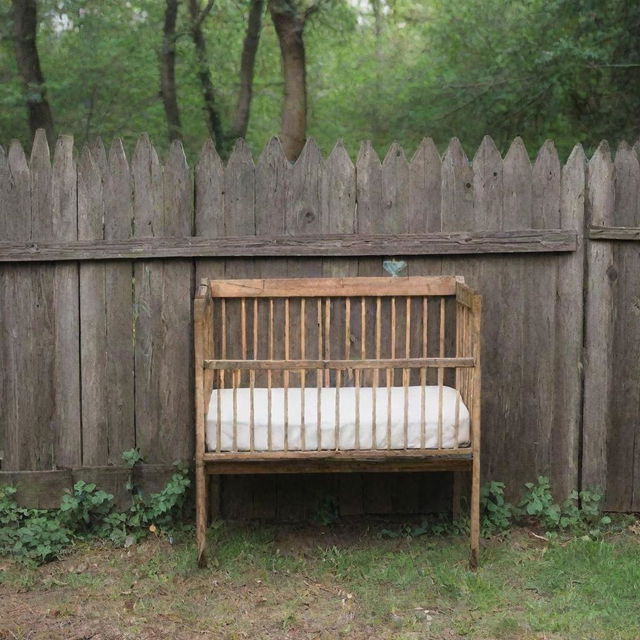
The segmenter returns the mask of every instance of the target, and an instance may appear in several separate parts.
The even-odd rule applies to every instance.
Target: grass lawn
[[[626,533],[600,541],[573,540],[548,544],[520,528],[503,540],[484,541],[479,572],[467,572],[467,540],[463,538],[380,538],[381,525],[369,523],[317,527],[272,527],[253,525],[225,525],[210,533],[217,546],[217,565],[201,571],[194,568],[194,546],[189,537],[173,545],[157,538],[125,550],[98,543],[77,547],[62,560],[32,570],[0,557],[0,638],[40,639],[192,638],[249,639],[443,639],[640,639],[640,536]]]

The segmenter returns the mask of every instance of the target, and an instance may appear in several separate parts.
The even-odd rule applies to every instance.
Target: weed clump
[[[76,540],[96,538],[109,540],[119,546],[129,546],[152,533],[158,534],[163,533],[170,537],[183,523],[187,504],[188,490],[191,483],[186,466],[176,462],[176,470],[160,492],[146,495],[130,480],[126,485],[131,501],[130,507],[123,511],[115,510],[113,495],[98,488],[95,483],[79,481],[74,484],[73,489],[64,495],[58,508],[49,510],[21,508],[15,501],[16,488],[9,486],[0,487],[0,555],[11,555],[25,564],[37,565],[56,559]],[[123,461],[132,468],[143,460],[137,449],[123,453]]]

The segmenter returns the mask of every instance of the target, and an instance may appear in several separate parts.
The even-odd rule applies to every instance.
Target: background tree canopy
[[[362,139],[371,139],[380,153],[396,139],[410,152],[424,136],[431,136],[441,147],[451,136],[458,136],[470,153],[488,133],[503,151],[514,136],[522,135],[531,153],[550,136],[564,156],[577,141],[592,149],[601,138],[634,140],[640,132],[640,4],[622,0],[323,0],[314,5],[288,0],[286,9],[304,16],[307,106],[306,131],[327,153],[339,137],[353,154]],[[80,144],[99,134],[107,141],[121,135],[128,146],[145,130],[158,146],[168,145],[167,122],[160,93],[160,60],[166,4],[157,0],[39,0],[38,8],[37,46],[56,131],[73,134]],[[223,128],[230,128],[239,87],[241,59],[251,1],[247,0],[215,0],[201,26],[206,45],[206,62]],[[247,138],[254,151],[260,151],[268,138],[279,132],[284,85],[279,40],[265,4],[257,54]],[[175,74],[182,138],[188,154],[193,157],[208,134],[188,3],[179,1],[175,29]],[[25,109],[25,86],[16,61],[14,9],[4,0],[0,10],[0,143],[16,138],[29,145],[31,136]],[[273,17],[275,0],[268,3]]]

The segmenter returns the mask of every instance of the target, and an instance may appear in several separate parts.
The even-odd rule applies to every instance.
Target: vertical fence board
[[[607,507],[616,511],[633,511],[640,505],[640,469],[637,465],[637,448],[640,437],[640,289],[638,285],[640,269],[640,248],[637,243],[616,242],[613,251],[615,278],[613,304],[614,310],[611,370],[611,418],[607,440]],[[640,185],[640,167],[636,153],[623,141],[615,154],[615,208],[614,221],[617,226],[639,226],[638,205],[638,196]]]
[[[55,356],[54,379],[56,404],[56,415],[55,420],[57,435],[54,449],[56,466],[62,467],[77,466],[81,463],[80,371],[79,358],[79,268],[77,264],[55,264],[53,297],[55,320]],[[59,240],[77,240],[77,172],[74,158],[73,140],[72,136],[60,136],[57,142],[54,157],[51,187],[53,233],[51,239]]]
[[[383,203],[382,178],[382,166],[378,156],[371,143],[367,141],[361,145],[356,165],[357,231],[361,234],[383,233],[385,226],[385,215]],[[365,474],[363,478],[363,488],[364,512],[369,513],[389,513],[394,509],[390,487],[386,478],[379,474]],[[358,266],[358,276],[375,276],[386,275],[382,268],[382,258],[360,258]],[[375,327],[375,305],[369,303],[366,308],[366,323],[368,328]],[[373,344],[367,339],[367,357],[376,357],[371,352]]]
[[[250,235],[255,234],[256,225],[255,208],[255,167],[249,147],[243,140],[237,140],[224,172],[224,227],[226,236],[232,236],[246,234]],[[225,515],[232,519],[245,519],[253,516],[253,495],[256,482],[252,476],[233,476],[223,479],[223,493],[222,502]],[[225,262],[225,277],[234,278],[242,278],[253,277],[256,273],[256,259],[230,259]],[[236,349],[238,354],[241,337],[241,329],[237,314],[238,306],[234,308],[227,307],[227,345],[229,349]]]
[[[190,364],[191,334],[192,267],[189,260],[161,262],[141,261],[135,264],[135,369],[136,443],[149,463],[166,463],[190,457],[193,450],[192,368]],[[163,236],[190,236],[192,231],[192,188],[190,175],[181,145],[172,143],[164,173],[148,136],[143,136],[136,145],[132,165],[134,196],[134,228],[136,237]]]
[[[200,237],[215,238],[224,236],[224,167],[212,141],[209,137],[203,145],[195,169],[194,202],[194,234]],[[201,278],[219,279],[224,277],[225,260],[220,259],[196,259],[195,264],[195,284],[199,283]],[[215,519],[221,516],[221,476],[208,476],[210,501],[210,516]],[[214,351],[219,354],[220,342],[214,327]]]
[[[89,466],[121,463],[121,452],[133,447],[135,443],[133,316],[132,281],[133,275],[132,263],[127,261],[109,261],[95,264],[85,263],[80,265],[81,359],[82,378],[83,464]],[[112,144],[108,159],[100,140],[95,141],[90,152],[83,152],[78,174],[79,239],[128,239],[131,235],[132,212],[130,171],[121,140],[115,139]]]
[[[2,470],[36,469],[31,439],[36,436],[39,403],[31,397],[39,373],[33,367],[31,341],[38,338],[29,332],[32,315],[40,315],[31,303],[33,292],[32,279],[38,277],[42,270],[40,266],[6,265],[2,267],[0,299],[2,306],[0,317],[0,338],[2,346],[2,365],[0,369],[0,419],[2,423],[0,430],[0,448],[3,452]],[[28,241],[31,236],[31,206],[30,173],[22,146],[16,141],[12,141],[7,156],[6,169],[0,173],[1,191],[0,215],[7,240]],[[32,379],[31,383],[26,377],[27,371]],[[46,394],[46,387],[41,391]]]
[[[474,208],[475,179],[474,170],[457,138],[452,138],[442,159],[441,176],[441,222],[443,231],[470,231],[483,227],[478,215]],[[472,259],[464,261],[454,258],[444,258],[441,262],[441,270],[444,275],[462,275],[467,283],[475,287],[480,287],[481,281],[482,263],[481,259]],[[469,495],[470,481],[469,474],[455,473],[444,475],[447,485],[451,485],[451,476],[455,484],[456,504],[452,505],[454,516],[458,516],[459,503],[458,496]],[[446,338],[446,353],[453,353],[455,334],[451,331]],[[436,334],[437,322],[432,322],[428,342],[434,346],[438,343]],[[448,301],[448,318],[455,314],[455,305]],[[444,384],[452,384],[453,380],[446,377],[449,372],[445,372]],[[436,383],[434,378],[430,383]],[[441,489],[438,493],[443,494]]]
[[[610,402],[612,386],[611,382],[614,284],[616,274],[613,265],[613,250],[610,242],[589,242],[587,249],[587,270],[588,276],[586,296],[585,327],[585,352],[584,356],[585,370],[583,418],[582,467],[582,486],[607,487],[607,433],[611,419]],[[588,164],[587,217],[590,224],[612,225],[615,202],[615,171],[607,142],[602,142]]]
[[[526,290],[526,275],[524,260],[518,256],[505,262],[499,284],[502,307],[499,317],[501,341],[497,347],[500,351],[504,373],[502,380],[505,386],[504,397],[507,402],[503,409],[504,434],[495,448],[491,447],[484,452],[484,458],[489,457],[489,466],[496,469],[497,477],[510,477],[508,488],[512,497],[518,493],[520,485],[531,478],[533,470],[531,444],[533,434],[527,431],[530,417],[525,415],[523,408],[523,391],[524,369],[528,362],[536,354],[525,353],[524,330]],[[503,164],[503,228],[507,230],[530,227],[531,223],[531,167],[527,152],[521,139],[516,137],[505,157]]]
[[[263,150],[256,166],[256,235],[263,235],[271,233],[284,235],[286,231],[287,210],[290,205],[289,197],[292,166],[286,157],[279,139],[273,136]],[[253,518],[275,519],[277,510],[277,478],[271,475],[253,479],[251,490],[253,497]],[[263,277],[287,277],[288,262],[286,258],[256,260],[256,271]],[[263,331],[258,335],[258,352],[261,358],[268,358],[268,333]],[[283,308],[279,305],[274,311],[276,327],[284,326]],[[268,312],[267,305],[260,303],[259,308],[259,318],[264,318]],[[266,386],[266,378],[255,382]]]
[[[504,256],[491,256],[477,259],[480,263],[478,288],[483,294],[482,355],[483,377],[485,385],[490,384],[490,392],[482,393],[482,469],[484,477],[494,477],[498,461],[491,451],[502,439],[505,426],[503,419],[504,407],[508,402],[504,390],[505,379],[502,358],[502,350],[496,346],[501,344],[500,323],[501,314],[505,311],[499,283],[501,271],[506,267],[507,261]],[[474,213],[476,229],[498,230],[502,228],[503,220],[503,163],[502,158],[493,140],[485,135],[472,161],[473,173]],[[462,262],[463,270],[466,265]]]
[[[313,139],[309,138],[292,168],[289,186],[289,203],[286,210],[286,235],[305,235],[321,233],[322,229],[324,204],[326,197],[324,174],[324,163],[321,152]],[[322,275],[322,259],[318,258],[290,259],[288,265],[289,277],[317,277]]]
[[[528,255],[524,260],[525,278],[525,299],[524,347],[527,358],[523,371],[523,409],[528,433],[536,435],[526,442],[531,449],[536,474],[549,475],[556,491],[567,471],[566,460],[567,450],[552,450],[551,445],[554,428],[555,384],[553,377],[555,366],[555,340],[557,273],[557,258],[553,256],[540,256],[540,261]],[[561,174],[560,163],[553,143],[547,140],[538,152],[532,171],[532,195],[531,228],[558,228],[560,224],[560,206]]]
[[[583,236],[584,228],[585,182],[585,157],[582,147],[578,145],[574,149],[562,170],[561,181],[561,216],[560,227],[575,230],[578,235],[578,250],[574,253],[558,257],[556,264],[558,275],[556,306],[556,322],[555,345],[556,364],[553,379],[555,386],[555,410],[551,436],[551,451],[563,452],[563,457],[555,463],[558,470],[564,465],[564,473],[555,473],[554,481],[558,496],[564,496],[579,485],[579,458],[582,400],[582,355],[584,306],[583,298],[585,243]]]
[[[213,142],[210,138],[203,145],[195,170],[195,235],[200,237],[215,238],[224,236],[224,168]],[[213,259],[197,259],[196,264],[196,282],[205,277],[211,279],[224,277],[224,261]]]
[[[441,196],[441,159],[432,138],[422,140],[411,159],[409,171],[409,215],[408,232],[437,232],[442,230],[440,210]]]
[[[356,222],[356,195],[355,168],[343,144],[340,140],[335,146],[326,160],[324,170],[325,184],[323,194],[322,228],[324,233],[354,233]],[[323,275],[327,277],[352,276],[357,275],[357,259],[350,259],[331,258],[323,261]]]
[[[134,302],[132,281],[134,273],[133,263],[129,261],[120,261],[107,264],[105,275],[105,316],[108,333],[108,355],[105,372],[107,390],[109,437],[107,464],[121,463],[121,453],[132,448],[136,444],[135,425],[135,384],[134,375],[135,359],[134,336]],[[103,171],[105,208],[104,237],[108,240],[129,239],[132,235],[133,210],[131,172],[121,139],[112,140],[106,167]],[[100,150],[94,157],[99,165],[103,165]]]
[[[356,184],[355,167],[341,141],[335,145],[326,161],[324,169],[325,189],[324,209],[322,215],[322,230],[327,233],[354,233],[356,224]],[[340,514],[346,516],[358,515],[363,513],[363,483],[362,474],[341,474],[335,478],[335,491]],[[340,259],[336,257],[323,260],[323,275],[329,277],[356,276],[358,272],[358,260],[352,258]],[[352,321],[349,341],[353,353],[359,353],[361,336],[354,328],[356,323]],[[336,338],[335,342],[340,344],[342,356],[346,358],[342,341]],[[345,318],[341,313],[337,319],[344,326]],[[345,374],[343,384],[347,384],[347,375]]]
[[[325,205],[327,196],[323,157],[315,141],[309,138],[291,170],[288,195],[289,202],[286,210],[285,231],[286,235],[304,235],[317,234],[327,230],[324,226]],[[335,478],[307,474],[296,476],[288,481],[282,476],[276,477],[277,495],[277,518],[285,520],[305,519],[309,513],[309,503],[317,500],[319,495],[326,493],[334,493]],[[320,277],[323,273],[323,258],[295,258],[287,260],[288,277]],[[290,318],[290,332],[292,336],[299,335],[299,320],[293,312]]]
[[[33,401],[32,426],[22,420],[15,426],[19,433],[19,466],[14,468],[36,470],[53,468],[55,461],[54,451],[55,431],[55,360],[53,354],[55,342],[55,317],[53,297],[54,269],[45,265],[37,265],[31,271],[27,290],[16,291],[16,295],[23,298],[27,304],[22,322],[27,331],[24,341],[25,357],[18,372],[21,393],[25,395],[24,406]],[[52,237],[51,165],[48,145],[43,130],[35,135],[30,158],[31,222],[30,239],[39,240]],[[35,373],[29,382],[25,374],[30,370]],[[38,392],[33,398],[29,398],[36,388]],[[43,355],[36,361],[36,353]]]
[[[109,404],[106,391],[107,383],[103,372],[107,369],[108,349],[108,327],[105,315],[106,300],[105,281],[107,266],[103,263],[80,263],[80,335],[83,442],[82,463],[88,466],[104,464],[109,452]],[[105,207],[102,172],[88,148],[84,147],[78,165],[78,240],[103,240]]]

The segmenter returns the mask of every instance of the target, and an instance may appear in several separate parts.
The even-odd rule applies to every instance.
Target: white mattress
[[[254,422],[254,451],[268,451],[269,428],[271,432],[271,451],[284,451],[285,395],[287,408],[288,434],[287,450],[353,450],[358,448],[356,441],[356,394],[359,393],[359,449],[411,449],[420,448],[423,425],[421,405],[424,399],[424,440],[426,448],[449,448],[469,446],[469,412],[456,390],[449,387],[427,386],[413,386],[407,388],[407,441],[405,446],[405,387],[362,388],[344,387],[339,389],[338,447],[336,444],[336,388],[320,388],[320,448],[317,441],[318,407],[318,388],[289,388],[286,394],[283,388],[271,388],[271,426],[268,421],[268,390],[264,388],[253,388]],[[217,451],[218,427],[218,402],[220,405],[220,451],[233,451],[234,403],[236,408],[235,422],[237,430],[236,449],[240,451],[251,451],[251,388],[237,388],[235,402],[233,389],[213,390],[208,409],[206,428],[206,444],[209,451]],[[301,441],[302,403],[304,398],[305,449]],[[389,405],[391,417],[391,445],[387,444]],[[441,441],[439,443],[440,402],[440,389],[442,393]],[[373,400],[375,396],[375,445],[373,445]],[[458,424],[458,438],[456,443],[456,417]]]

